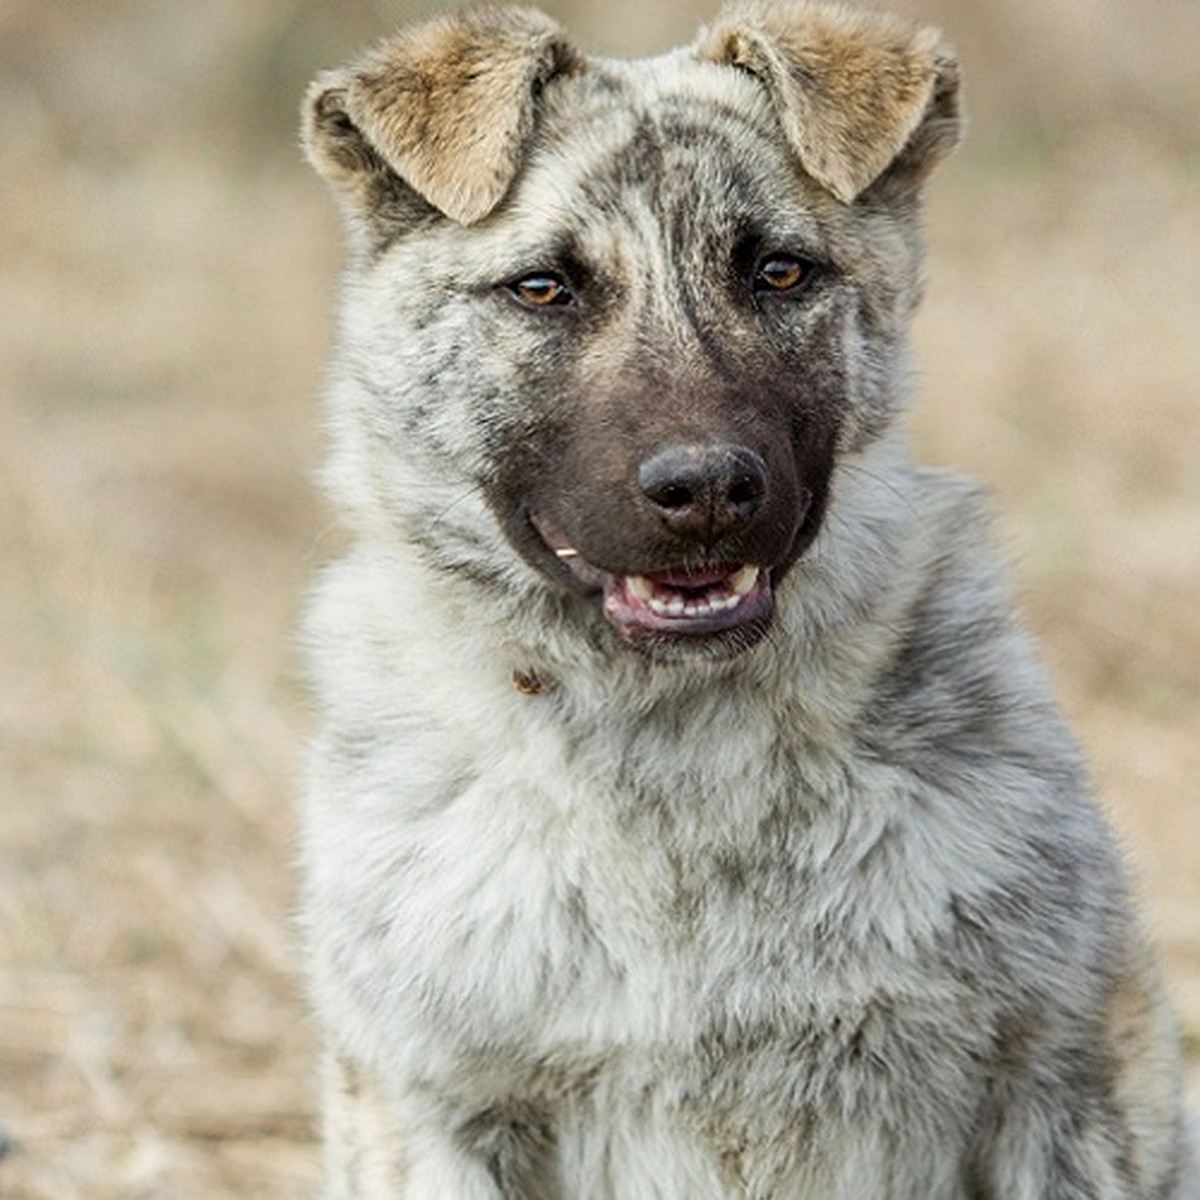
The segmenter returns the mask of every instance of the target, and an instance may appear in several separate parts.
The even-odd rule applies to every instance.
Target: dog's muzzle
[[[578,591],[600,597],[602,614],[623,640],[641,649],[673,655],[734,653],[754,643],[768,630],[774,609],[773,582],[777,567],[786,568],[812,494],[790,480],[780,489],[760,454],[749,446],[720,441],[660,443],[635,465],[625,486],[616,485],[608,493],[593,491],[587,513],[603,512],[608,520],[575,535],[577,516],[559,520],[557,503],[534,507],[527,517],[544,551],[548,549],[568,571]]]

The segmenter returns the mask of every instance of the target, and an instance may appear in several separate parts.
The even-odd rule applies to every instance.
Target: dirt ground
[[[419,8],[366,0],[221,0],[189,5],[140,0],[8,0],[0,6],[0,1129],[0,1196],[18,1199],[312,1195],[315,1173],[309,1030],[290,929],[293,783],[308,716],[290,637],[305,578],[334,540],[307,483],[319,453],[315,406],[339,252],[332,210],[295,150],[294,111],[306,78]],[[1191,0],[1009,0],[984,6],[908,0],[905,10],[943,25],[964,55],[974,119],[968,148],[931,189],[931,286],[918,330],[923,395],[911,425],[922,456],[981,475],[997,493],[998,533],[1062,697],[1093,762],[1097,789],[1129,849],[1191,1057],[1193,1094],[1200,1103],[1200,81],[1200,8]],[[546,3],[601,50],[652,50],[688,35],[703,10],[690,3]]]

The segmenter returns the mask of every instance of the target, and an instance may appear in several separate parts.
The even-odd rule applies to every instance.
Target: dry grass
[[[276,0],[254,5],[12,0],[0,10],[0,915],[0,1123],[17,1146],[0,1164],[0,1195],[27,1198],[310,1195],[314,1178],[308,1032],[289,932],[292,782],[307,717],[288,638],[304,577],[321,551],[323,521],[305,482],[317,455],[314,405],[338,249],[329,207],[293,152],[292,109],[306,77],[414,8]],[[1200,152],[1194,125],[1200,93],[1189,50],[1200,43],[1200,12],[1190,0],[1159,0],[1152,29],[1133,0],[970,7],[911,0],[908,10],[941,20],[965,52],[977,113],[971,148],[935,185],[933,286],[918,331],[926,386],[914,430],[927,458],[964,465],[993,483],[1027,610],[1095,765],[1099,790],[1127,841],[1194,1057],[1200,1049],[1200,841],[1196,803],[1200,719]],[[692,26],[691,4],[581,6],[577,28],[612,49],[665,43]]]

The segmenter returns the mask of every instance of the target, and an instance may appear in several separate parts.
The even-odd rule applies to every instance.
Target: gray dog
[[[550,20],[529,9],[480,9],[412,28],[314,84],[305,106],[305,147],[343,209],[351,258],[327,402],[333,449],[325,483],[356,540],[319,583],[306,630],[322,711],[304,812],[304,922],[314,1000],[327,1036],[327,1197],[423,1200],[712,1200],[735,1197],[846,1200],[1175,1200],[1200,1194],[1181,1098],[1177,1045],[1112,841],[988,547],[983,503],[970,483],[913,466],[898,428],[908,389],[907,328],[921,289],[920,185],[960,136],[957,63],[934,32],[824,4],[779,2],[733,6],[688,48],[637,64],[585,58]]]

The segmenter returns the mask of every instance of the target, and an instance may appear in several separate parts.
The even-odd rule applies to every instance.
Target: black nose
[[[676,534],[712,541],[748,524],[764,503],[767,490],[767,468],[761,456],[746,447],[727,444],[676,444],[660,450],[642,463],[638,470],[638,483],[643,493],[666,525]]]

